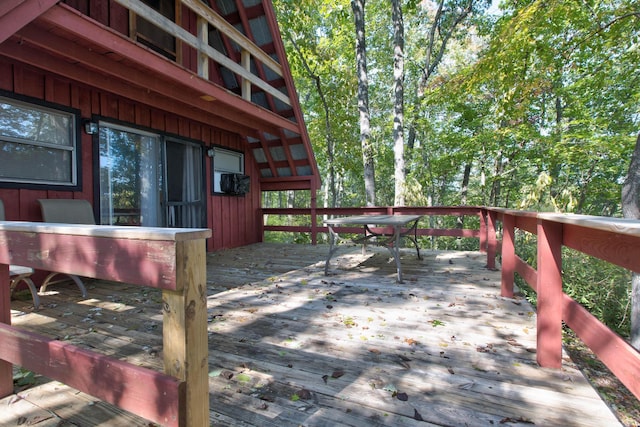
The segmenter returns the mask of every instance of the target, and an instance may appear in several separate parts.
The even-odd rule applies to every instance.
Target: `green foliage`
[[[35,373],[31,371],[27,370],[21,367],[13,376],[13,381],[15,385],[19,387],[30,386],[35,384],[36,380]]]
[[[629,271],[606,262],[564,247],[562,255],[563,291],[587,309],[592,314],[614,331],[624,337],[629,337],[630,331],[630,283],[631,275]],[[516,247],[518,255],[531,266],[536,267],[536,236],[521,232],[516,235]],[[535,305],[537,300],[535,292],[516,274],[516,283],[528,299]]]
[[[595,215],[620,216],[620,192],[640,123],[640,9],[636,0],[570,1],[509,0],[501,2],[501,15],[485,14],[489,1],[474,1],[474,9],[449,39],[442,38],[468,1],[445,1],[447,14],[437,28],[432,52],[428,50],[437,2],[408,1],[402,6],[405,24],[405,137],[409,145],[405,149],[407,205],[487,205],[538,211],[571,212]],[[358,206],[364,203],[361,153],[358,142],[353,18],[347,1],[276,0],[276,6],[305,116],[326,186],[329,170],[336,171],[337,206]],[[392,42],[391,9],[387,2],[367,3],[366,18],[372,139],[375,146],[378,205],[394,203],[392,132]],[[565,290],[620,333],[627,331],[628,273],[578,255],[564,253]],[[473,239],[421,238],[423,247],[458,249],[474,246]],[[518,236],[519,254],[535,266],[535,236]],[[444,54],[437,67],[428,70],[431,58],[446,41]],[[466,166],[472,166],[468,184],[463,195],[462,177]],[[452,227],[454,219],[434,219],[433,226]],[[326,112],[319,95],[322,91],[329,101]]]

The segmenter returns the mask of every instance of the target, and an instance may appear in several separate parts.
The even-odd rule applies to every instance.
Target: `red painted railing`
[[[209,229],[184,229],[66,225],[59,224],[19,222],[0,222],[0,351],[0,398],[13,393],[12,365],[18,365],[58,381],[162,425],[180,427],[209,425],[207,320],[206,299],[203,295],[206,283],[205,239],[212,235]],[[9,267],[12,263],[47,271],[54,271],[160,289],[162,293],[164,373],[145,368],[16,327],[11,326]]]
[[[448,207],[376,207],[332,208],[266,208],[262,210],[263,216],[272,215],[307,217],[306,225],[263,225],[263,231],[310,233],[312,244],[317,244],[318,233],[328,233],[328,227],[321,225],[324,218],[354,215],[390,215],[397,214],[435,216],[453,216],[457,217],[466,216],[479,218],[479,229],[463,228],[440,228],[418,227],[417,236],[448,236],[453,237],[476,238],[480,239],[480,249],[485,251],[487,246],[487,232],[484,217],[486,213],[485,208],[474,206]],[[364,234],[363,227],[340,227],[341,233]]]
[[[640,353],[621,337],[601,322],[581,305],[563,292],[562,262],[561,251],[564,246],[636,272],[640,272],[640,221],[603,217],[527,212],[488,208],[488,223],[502,222],[502,296],[513,297],[514,273],[518,273],[537,293],[537,361],[543,367],[561,368],[562,336],[562,322],[566,323],[576,334],[635,396],[640,399]],[[537,270],[530,266],[515,253],[514,237],[516,229],[537,235]],[[493,234],[488,237],[490,241],[494,238]]]
[[[600,217],[529,212],[485,207],[366,207],[368,208],[263,209],[264,215],[308,216],[308,226],[274,226],[264,225],[264,231],[298,232],[311,234],[312,243],[317,243],[317,234],[327,232],[327,228],[320,225],[324,216],[399,214],[418,214],[428,216],[476,216],[480,218],[478,229],[459,228],[441,229],[425,228],[424,221],[418,226],[417,235],[422,236],[447,236],[479,238],[480,250],[487,252],[487,268],[494,268],[496,255],[500,249],[502,264],[502,276],[501,293],[503,297],[513,298],[514,273],[518,273],[537,293],[537,362],[544,367],[560,368],[562,359],[562,322],[566,323],[628,389],[640,400],[640,353],[621,337],[601,322],[578,303],[563,292],[562,262],[561,251],[564,246],[636,272],[640,272],[640,221]],[[537,235],[537,270],[515,255],[515,229]],[[356,227],[340,229],[348,233],[363,233],[363,229]],[[501,222],[501,236],[497,231]]]

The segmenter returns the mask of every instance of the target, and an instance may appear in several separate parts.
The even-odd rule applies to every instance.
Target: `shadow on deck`
[[[395,284],[395,266],[385,249],[370,248],[365,256],[357,246],[344,246],[332,259],[330,276],[322,275],[328,247],[262,244],[208,254],[208,279],[209,353],[211,426],[420,426],[431,425],[456,426],[524,425],[553,426],[612,426],[620,423],[566,356],[563,370],[540,369],[535,362],[536,329],[534,309],[524,300],[500,298],[500,272],[485,269],[486,255],[473,252],[425,252],[421,261],[411,249],[403,253],[404,284]],[[115,283],[95,282],[89,289],[90,299],[79,301],[77,290],[69,287],[42,297],[42,309],[34,312],[30,301],[13,301],[13,324],[114,355],[141,365],[161,369],[161,292]],[[149,423],[53,381],[38,377],[36,384],[0,401],[0,425],[35,424],[42,426],[76,425],[143,426]]]

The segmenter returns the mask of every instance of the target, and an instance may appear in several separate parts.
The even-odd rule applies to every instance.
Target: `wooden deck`
[[[345,246],[332,259],[331,276],[322,275],[328,247],[263,244],[208,254],[208,287],[210,399],[212,426],[493,426],[613,426],[621,424],[566,356],[562,370],[539,369],[535,361],[535,314],[527,301],[500,298],[500,272],[485,269],[485,254],[465,252],[423,252],[423,260],[416,259],[415,250],[403,250],[404,284],[395,283],[395,267],[385,249],[372,248],[363,256],[359,247]],[[117,283],[93,282],[88,285],[90,299],[82,300],[76,287],[61,287],[42,297],[42,308],[35,312],[29,299],[12,301],[13,324],[150,367],[161,369],[161,292]],[[39,377],[36,384],[0,401],[0,426],[28,425],[47,426],[146,426],[150,423],[61,384]]]

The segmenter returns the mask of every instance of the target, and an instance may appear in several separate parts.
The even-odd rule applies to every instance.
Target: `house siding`
[[[213,237],[206,242],[209,251],[246,245],[261,241],[260,190],[259,172],[244,141],[239,135],[221,130],[209,124],[194,121],[134,100],[125,98],[18,63],[0,56],[0,89],[9,92],[80,110],[83,119],[99,116],[105,119],[114,119],[131,125],[155,130],[202,142],[206,146],[219,146],[241,151],[245,154],[245,173],[251,177],[251,192],[243,197],[212,195],[211,163],[207,158],[206,167],[207,227],[213,229]],[[81,189],[77,191],[60,191],[56,190],[21,188],[17,185],[12,188],[0,188],[0,197],[5,203],[7,220],[42,221],[37,202],[38,198],[81,198],[94,203],[94,174],[95,160],[93,154],[92,137],[81,131]]]

